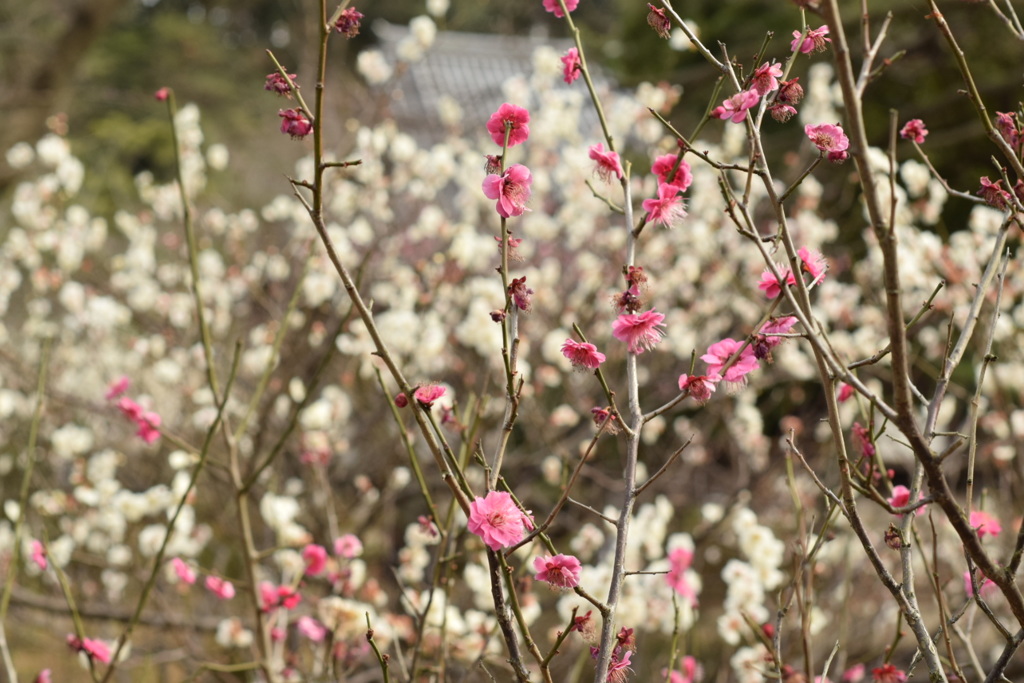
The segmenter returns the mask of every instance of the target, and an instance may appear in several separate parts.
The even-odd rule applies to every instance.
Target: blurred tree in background
[[[182,102],[197,102],[206,119],[204,126],[212,140],[228,144],[247,173],[244,187],[210,187],[230,199],[249,201],[281,188],[274,170],[288,164],[251,164],[247,161],[275,156],[289,162],[303,151],[277,134],[277,113],[262,100],[262,78],[272,67],[263,50],[271,46],[287,66],[301,75],[310,73],[317,43],[309,31],[314,3],[280,0],[45,0],[33,3],[5,3],[0,10],[0,54],[6,87],[0,95],[0,148],[7,150],[16,141],[34,141],[47,130],[66,127],[76,153],[90,162],[85,195],[109,212],[134,200],[133,175],[149,169],[162,181],[170,176],[171,149],[162,121],[154,120],[151,94],[160,86],[173,86]],[[955,90],[959,79],[932,23],[922,20],[928,7],[918,0],[897,0],[889,4],[893,19],[882,57],[891,60],[876,78],[866,114],[872,144],[886,146],[889,108],[899,108],[901,120],[923,117],[932,133],[927,148],[938,168],[956,186],[971,189],[977,177],[994,170],[960,165],[978,131],[966,97]],[[717,77],[697,55],[650,38],[646,3],[629,0],[585,0],[575,15],[588,44],[596,47],[603,66],[625,87],[644,80],[682,85],[685,92],[675,120],[685,132],[698,124]],[[764,26],[796,25],[794,7],[787,3],[693,1],[680,8],[711,47],[727,37],[730,55],[749,70],[766,37]],[[977,73],[982,95],[1000,111],[1015,111],[1019,102],[1021,46],[1002,41],[996,51],[986,41],[999,28],[993,15],[967,3],[951,3],[943,10],[957,31],[966,54],[985,54],[991,67]],[[457,31],[564,35],[564,26],[539,3],[488,3],[475,0],[453,0],[438,28]],[[348,61],[374,41],[372,26],[376,18],[400,24],[425,11],[423,0],[380,0],[357,4],[366,15],[363,34],[346,45]],[[350,100],[333,103],[337,117],[366,112],[355,104],[366,94],[356,75],[335,91],[350,93]],[[855,195],[834,197],[837,214],[860,218]],[[774,35],[765,54],[775,57],[788,50],[790,35]],[[16,177],[0,158],[0,193],[7,193]],[[954,209],[937,229],[953,231],[964,217]],[[858,35],[859,14],[850,4],[850,35]],[[797,61],[793,74],[806,80],[807,59]],[[346,61],[335,59],[338,70]]]

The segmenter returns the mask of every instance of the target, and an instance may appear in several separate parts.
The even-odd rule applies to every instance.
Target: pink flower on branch
[[[109,664],[112,658],[112,653],[109,645],[101,640],[86,638],[80,638],[70,633],[66,639],[68,646],[72,649],[80,652],[84,652],[90,659],[94,659],[105,664]]]
[[[291,98],[292,87],[288,80],[279,72],[275,72],[267,75],[264,89],[289,99]],[[297,78],[297,74],[288,74],[289,78],[291,79],[291,83],[295,83]]]
[[[358,557],[363,553],[363,545],[357,536],[353,534],[346,534],[334,540],[333,546],[334,554],[342,558],[351,559]]]
[[[350,39],[358,35],[361,27],[361,21],[364,15],[351,6],[342,11],[334,25],[335,30],[344,35],[345,37]]]
[[[47,557],[45,548],[41,541],[33,539],[30,544],[30,553],[31,561],[41,570],[45,570],[48,565]]]
[[[985,176],[980,179],[981,187],[977,193],[986,203],[995,208],[1001,210],[1005,210],[1011,201],[1010,193],[1002,187],[1002,179],[992,182]]]
[[[919,144],[923,143],[928,133],[924,123],[921,119],[912,119],[903,126],[900,132],[900,136],[905,139],[909,139]]]
[[[510,547],[522,539],[525,527],[532,526],[526,516],[519,508],[509,493],[502,491],[491,491],[484,498],[478,497],[470,504],[470,513],[467,527],[470,532],[480,537],[491,550]]]
[[[836,163],[840,163],[848,157],[849,140],[840,126],[832,124],[820,124],[816,125],[806,124],[805,129],[806,135],[822,154],[827,155],[828,159]]]
[[[720,375],[712,373],[713,374],[698,376],[682,374],[679,378],[678,385],[681,392],[687,392],[690,397],[701,403],[703,403],[710,399],[711,395],[715,390],[717,384],[723,379]]]
[[[809,30],[805,37],[801,31],[793,31],[794,40],[791,43],[791,50],[806,54],[823,51],[827,47],[826,43],[831,42],[831,39],[826,36],[830,33],[828,25],[823,25],[817,29]]]
[[[654,162],[652,166],[652,173],[658,176],[659,180],[659,184],[667,184],[677,187],[679,192],[685,192],[691,184],[693,179],[690,165],[684,160],[680,160],[674,174],[672,174],[672,169],[676,166],[677,154],[666,154],[658,157]]]
[[[675,592],[689,601],[692,607],[696,607],[697,601],[695,588],[690,582],[686,574],[692,562],[693,554],[688,548],[680,547],[669,552],[668,557],[670,564],[670,570],[665,576],[667,583]]]
[[[638,314],[621,314],[613,324],[613,336],[627,344],[630,353],[639,354],[651,349],[661,341],[663,334],[664,322],[665,316],[652,309],[646,312]]]
[[[984,511],[976,510],[971,512],[969,519],[970,526],[975,529],[980,539],[988,535],[995,537],[1001,533],[1002,528],[998,518]]]
[[[601,179],[606,182],[610,181],[612,175],[619,179],[624,176],[618,153],[610,150],[605,152],[603,143],[599,143],[589,147],[589,158],[597,162],[596,172]]]
[[[782,77],[783,73],[781,65],[777,63],[772,63],[766,62],[756,69],[752,76],[751,83],[752,88],[759,96],[763,96],[779,88],[779,83],[778,78]]]
[[[104,398],[109,401],[120,397],[127,392],[130,385],[130,380],[127,376],[123,376],[110,384]]]
[[[320,545],[314,544],[308,544],[303,549],[301,554],[306,565],[305,574],[314,576],[323,572],[325,568],[328,555],[326,548]]]
[[[898,669],[892,664],[886,664],[881,667],[872,669],[872,680],[876,683],[905,683],[907,680],[907,675],[903,671]]]
[[[288,135],[293,139],[300,139],[305,137],[313,131],[313,125],[301,109],[295,108],[296,109],[279,110],[279,116],[283,119],[281,125],[281,132]]]
[[[766,268],[763,272],[759,283],[758,288],[762,290],[769,299],[777,298],[782,293],[782,285],[779,279],[770,269]],[[776,263],[776,268],[787,285],[794,285],[796,282],[795,277],[790,269]]]
[[[595,369],[606,360],[605,354],[599,352],[594,344],[586,342],[577,342],[571,339],[567,339],[563,344],[561,348],[562,353],[572,364],[576,369],[587,370],[591,370]]]
[[[736,94],[727,99],[719,106],[712,110],[711,116],[717,118],[724,120],[730,120],[735,123],[742,123],[746,117],[746,112],[758,103],[760,96],[755,89],[750,89]]]
[[[446,388],[436,384],[429,384],[417,388],[413,394],[414,399],[418,402],[421,407],[425,408],[429,408],[446,393]]]
[[[806,247],[801,247],[797,252],[802,264],[801,269],[812,276],[812,282],[807,286],[812,286],[819,283],[824,280],[828,265],[827,261],[820,251]]]
[[[535,578],[540,581],[544,581],[556,587],[565,588],[572,588],[579,585],[581,564],[577,557],[560,554],[552,556],[541,556],[534,559],[534,568],[537,573]]]
[[[511,147],[526,141],[529,135],[529,129],[528,125],[530,118],[529,112],[524,108],[508,103],[503,103],[487,122],[486,127],[496,145],[505,145],[506,127],[509,131],[507,147]]]
[[[660,224],[666,227],[672,227],[687,216],[682,198],[678,195],[679,189],[676,185],[661,183],[658,188],[658,197],[643,200],[642,207],[647,213],[647,221],[656,224]]]
[[[666,15],[664,9],[658,8],[648,2],[649,13],[647,19],[649,26],[654,29],[658,36],[663,39],[669,39],[671,32],[671,22]]]
[[[572,83],[580,77],[582,65],[578,51],[575,47],[569,49],[561,58],[563,65],[563,74],[564,82],[568,84]]]
[[[180,558],[176,557],[171,560],[171,565],[178,579],[183,582],[190,585],[195,583],[197,578],[195,570]]]
[[[897,509],[907,507],[910,503],[910,491],[906,486],[898,485],[893,487],[892,495],[888,499],[890,506]],[[924,506],[919,506],[914,511],[915,516],[924,513]],[[923,493],[919,493],[919,500],[923,498]],[[904,515],[900,513],[896,513],[900,518]]]
[[[532,296],[535,291],[526,286],[526,276],[522,277],[513,279],[508,288],[508,292],[515,307],[522,311],[527,312],[532,308]]]
[[[748,345],[744,347],[743,343],[730,338],[726,338],[710,346],[701,359],[707,363],[709,375],[714,374],[720,374],[725,382],[740,383],[745,381],[745,376],[759,367],[759,363],[754,355],[753,348]],[[724,367],[736,353],[740,354],[728,368]]]
[[[555,15],[556,17],[561,18],[565,16],[559,3],[559,0],[543,0],[543,5],[545,10]],[[570,13],[578,7],[579,0],[564,0],[565,8]]]
[[[208,576],[205,581],[205,587],[222,600],[231,600],[235,595],[235,588],[231,582],[216,576]]]
[[[319,642],[323,641],[327,634],[327,628],[317,620],[308,616],[300,616],[296,623],[296,627],[300,634],[314,642]]]
[[[483,182],[483,192],[487,198],[497,200],[496,207],[497,212],[503,217],[518,216],[527,211],[526,204],[531,195],[532,175],[526,167],[520,164],[514,164],[501,175],[493,174],[487,176]]]

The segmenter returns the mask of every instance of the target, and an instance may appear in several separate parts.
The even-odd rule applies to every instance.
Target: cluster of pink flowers
[[[215,576],[211,575],[206,577],[205,584],[206,588],[222,600],[231,600],[236,594],[235,589],[231,581]]]
[[[670,570],[665,576],[667,584],[678,594],[686,599],[693,607],[697,607],[697,599],[695,590],[686,577],[686,572],[692,563],[693,552],[686,548],[676,548],[669,552],[668,559],[670,563]]]
[[[518,507],[510,494],[503,491],[491,491],[484,497],[477,497],[470,505],[470,513],[468,523],[468,530],[481,538],[488,547],[493,550],[510,547],[522,540],[524,531],[533,526],[528,516]]]
[[[680,665],[681,671],[663,669],[661,673],[662,677],[666,679],[668,683],[697,683],[703,676],[703,672],[702,668],[693,656],[687,655],[682,658]]]
[[[262,612],[271,612],[279,607],[289,610],[293,609],[301,602],[302,598],[301,594],[295,589],[284,585],[276,586],[272,583],[268,581],[264,581],[259,584],[259,589],[261,608]]]
[[[413,393],[413,397],[420,406],[425,409],[431,408],[436,401],[445,395],[446,388],[437,384],[426,384],[416,388]],[[408,406],[409,400],[404,392],[397,395],[394,400],[396,406],[400,408]]]
[[[820,251],[801,246],[797,253],[801,263],[800,269],[812,277],[807,287],[812,287],[824,280],[828,266],[827,261]],[[789,286],[796,284],[795,276],[790,268],[776,264],[776,270],[782,277],[782,281],[771,270],[766,268],[763,272],[758,286],[770,300],[776,298],[782,294],[782,282]]]
[[[496,209],[501,217],[520,216],[527,210],[526,204],[531,195],[532,176],[528,168],[518,163],[502,171],[503,158],[489,156],[487,167],[489,174],[484,180],[482,186],[484,194],[490,199],[497,200]],[[526,109],[505,102],[489,119],[486,126],[495,144],[511,147],[525,142],[529,135],[529,113]]]
[[[158,440],[160,436],[159,428],[161,424],[161,419],[159,415],[152,411],[145,410],[139,403],[124,395],[130,384],[130,380],[126,377],[122,377],[111,384],[105,396],[108,401],[117,399],[117,407],[124,415],[135,423],[137,427],[136,435],[143,439],[147,444],[151,444]]]
[[[755,70],[751,76],[748,89],[739,92],[729,97],[711,112],[712,117],[741,124],[746,118],[748,110],[756,106],[761,99],[775,91],[780,91],[768,109],[773,117],[781,121],[787,120],[797,111],[791,105],[799,101],[803,91],[796,82],[797,78],[787,82],[779,82],[783,74],[781,65],[776,62],[766,62]]]

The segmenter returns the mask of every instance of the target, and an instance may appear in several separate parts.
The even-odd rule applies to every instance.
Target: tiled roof
[[[418,138],[434,138],[430,131],[441,131],[443,127],[438,112],[438,103],[445,94],[454,99],[462,109],[466,120],[486,120],[505,99],[501,87],[509,78],[520,76],[529,77],[533,71],[532,55],[535,49],[547,45],[560,55],[574,45],[572,39],[438,31],[435,41],[422,60],[407,65],[397,79],[384,86],[390,91],[400,90],[401,96],[391,98],[390,112],[402,129]],[[379,47],[391,65],[399,62],[397,52],[400,41],[410,34],[406,26],[377,21],[373,25],[373,30],[380,40]],[[595,73],[595,81],[604,84],[606,80],[602,74]],[[568,87],[557,77],[557,88]]]

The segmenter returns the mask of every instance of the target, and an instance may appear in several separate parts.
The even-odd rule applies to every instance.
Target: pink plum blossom
[[[726,338],[710,346],[705,354],[700,358],[708,364],[708,374],[721,374],[725,382],[738,383],[743,382],[746,375],[759,367],[758,360],[754,357],[752,347],[748,345],[743,350],[736,361],[722,374],[722,370],[730,358],[739,351],[743,343],[730,338]]]
[[[666,154],[657,157],[652,166],[652,172],[659,177],[659,184],[667,184],[672,185],[678,188],[679,192],[685,192],[691,184],[693,179],[690,165],[684,160],[680,160],[678,168],[670,181],[669,176],[678,158],[676,154]]]
[[[561,18],[565,16],[558,1],[559,0],[543,0],[543,5],[545,10],[555,15],[556,17]],[[579,0],[564,0],[565,7],[570,13],[578,7]]]
[[[772,63],[766,62],[756,69],[752,76],[751,85],[759,96],[763,96],[779,88],[779,84],[778,78],[782,77],[783,73],[781,65],[777,63]]]
[[[768,345],[772,347],[777,346],[783,342],[785,338],[779,335],[789,334],[792,328],[797,324],[798,320],[795,316],[784,316],[776,318],[770,318],[762,327],[759,334],[764,336]]]
[[[668,557],[670,564],[670,570],[665,576],[667,583],[676,593],[685,598],[695,607],[697,603],[696,591],[689,581],[686,574],[691,564],[693,556],[692,551],[686,548],[680,547],[669,552]]]
[[[45,547],[40,540],[33,539],[30,544],[30,551],[31,561],[36,564],[40,570],[44,570],[47,568],[48,564]]]
[[[907,680],[907,675],[903,671],[896,668],[896,666],[890,663],[872,670],[872,680],[876,683],[905,683]]]
[[[511,147],[525,142],[530,134],[528,125],[530,118],[528,110],[522,107],[508,103],[503,103],[487,122],[486,127],[496,145],[505,145],[505,139],[506,125],[509,128],[507,147]]]
[[[205,581],[205,587],[222,600],[231,600],[235,595],[235,588],[231,582],[220,577],[214,576],[208,576]]]
[[[612,175],[619,179],[623,177],[624,173],[620,162],[618,153],[610,150],[606,151],[602,143],[597,143],[589,148],[589,158],[597,162],[596,172],[601,179],[607,182],[610,180]]]
[[[292,87],[288,80],[279,72],[276,71],[267,75],[264,87],[265,90],[269,91],[281,96],[291,99],[291,93]],[[289,74],[289,78],[291,79],[291,83],[295,83],[297,78],[297,74]]]
[[[613,324],[613,335],[619,340],[628,344],[629,353],[639,354],[651,349],[661,341],[663,333],[664,323],[665,316],[652,309],[646,312],[638,314],[621,314]]]
[[[360,556],[363,551],[363,545],[357,536],[353,534],[346,534],[334,540],[333,548],[335,555],[348,559],[352,559]]]
[[[104,398],[109,401],[122,396],[128,389],[130,384],[130,380],[127,376],[123,376],[110,384]]]
[[[279,115],[282,119],[281,128],[281,132],[288,135],[293,139],[302,139],[312,132],[313,126],[305,114],[301,109],[295,108],[296,109],[279,110]]]
[[[508,288],[508,292],[516,308],[523,311],[530,311],[532,304],[532,296],[535,291],[526,286],[526,276],[513,279]]]
[[[1010,202],[1011,196],[1009,192],[1002,187],[1002,180],[1000,179],[994,182],[990,181],[988,175],[980,178],[981,187],[977,193],[986,203],[995,208],[1001,210],[1005,210]]]
[[[658,36],[663,39],[669,39],[671,32],[671,22],[665,13],[664,9],[656,7],[648,2],[649,13],[647,19],[649,26],[654,29]]]
[[[919,144],[923,143],[928,133],[924,123],[921,119],[912,119],[903,126],[900,132],[900,136],[905,139],[909,139]]]
[[[494,174],[488,175],[483,182],[483,192],[487,198],[497,200],[496,209],[501,217],[520,216],[526,211],[526,203],[531,195],[532,175],[526,167],[520,164],[516,164],[505,170],[502,175]]]
[[[839,403],[843,403],[853,396],[854,392],[854,388],[850,385],[845,383],[841,383],[838,390],[837,399]]]
[[[678,196],[679,189],[676,185],[665,183],[660,183],[658,189],[658,197],[646,199],[642,202],[642,207],[647,213],[647,221],[656,224],[660,224],[666,227],[672,227],[687,216],[682,198]]]
[[[37,676],[33,681],[33,683],[52,683],[51,673],[51,669],[43,669]]]
[[[805,125],[805,134],[822,154],[826,155],[831,162],[840,163],[848,157],[849,140],[840,126],[828,123],[815,125],[809,124]]]
[[[541,556],[534,559],[534,568],[537,573],[535,578],[540,581],[544,581],[554,586],[564,588],[572,588],[579,585],[581,563],[576,557],[568,555],[559,554],[552,556]]]
[[[910,491],[906,486],[898,485],[893,487],[892,495],[888,499],[889,504],[894,508],[903,508],[910,504]],[[924,505],[914,510],[915,515],[921,515],[924,511]],[[919,499],[923,498],[923,493],[919,495]],[[902,513],[897,516],[903,517]]]
[[[297,630],[305,637],[314,642],[319,642],[323,641],[327,634],[327,628],[317,620],[309,616],[300,616],[296,623]]]
[[[995,537],[1001,533],[1002,528],[998,518],[986,512],[979,510],[971,511],[969,522],[970,526],[976,530],[979,538],[983,538],[987,535]]]
[[[709,375],[696,376],[683,374],[679,377],[678,384],[680,391],[687,392],[690,397],[701,403],[705,402],[710,399],[711,395],[715,390],[717,385],[723,378],[719,375],[714,373]]]
[[[606,360],[606,356],[598,351],[596,345],[585,342],[577,342],[571,339],[567,339],[563,344],[561,348],[562,353],[572,364],[577,369],[595,369]]]
[[[504,491],[491,491],[484,498],[478,497],[470,504],[470,513],[468,523],[468,530],[480,537],[491,550],[509,547],[517,543],[522,539],[525,528],[529,525],[529,521],[516,504],[510,494]]]
[[[762,290],[769,299],[777,298],[782,292],[781,284],[778,277],[767,267],[763,272],[759,283],[758,288]],[[789,268],[776,264],[776,270],[781,274],[787,285],[794,285],[796,281],[792,272]]]
[[[802,264],[801,269],[812,276],[812,280],[809,287],[819,283],[824,279],[828,265],[827,261],[820,251],[806,247],[801,247],[797,252]]]
[[[581,60],[577,48],[573,47],[568,50],[561,58],[563,65],[563,78],[565,83],[570,84],[579,78],[581,74]]]
[[[800,52],[804,54],[808,54],[812,52],[819,52],[826,49],[826,44],[832,40],[826,36],[830,33],[828,25],[823,25],[817,29],[809,30],[805,37],[801,31],[793,31],[794,40],[791,43],[791,50]]]
[[[86,638],[80,638],[72,634],[68,634],[66,641],[68,646],[74,650],[85,653],[89,658],[94,659],[105,664],[109,664],[112,657],[112,653],[109,645],[101,640]]]
[[[315,576],[323,572],[325,568],[328,555],[326,548],[320,545],[314,544],[308,544],[303,549],[301,554],[306,565],[305,574]]]
[[[446,388],[436,384],[428,384],[417,388],[414,392],[413,396],[422,408],[431,408],[434,402],[443,397],[446,392]]]
[[[342,34],[347,38],[350,39],[358,35],[361,25],[361,21],[364,15],[351,6],[342,11],[334,25],[335,30]]]
[[[977,581],[979,592],[984,599],[989,596],[999,591],[997,585],[979,571],[977,577]],[[974,591],[971,579],[971,575],[970,571],[965,571],[963,577],[966,595],[970,597],[974,597]]]
[[[176,557],[171,560],[171,564],[174,571],[179,580],[187,584],[195,584],[197,577],[195,570],[180,558]]]
[[[712,117],[724,120],[730,120],[735,123],[742,123],[746,117],[746,111],[755,106],[761,97],[755,89],[750,89],[736,94],[723,101],[721,105],[713,109],[711,113]]]
[[[661,673],[663,677],[667,676],[667,683],[696,683],[702,677],[703,671],[694,656],[686,655],[681,659],[681,667],[682,671],[668,671],[663,669]]]

